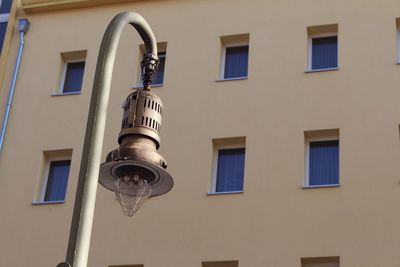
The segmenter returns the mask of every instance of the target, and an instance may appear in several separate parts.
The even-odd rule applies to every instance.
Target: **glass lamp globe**
[[[147,182],[144,178],[143,174],[139,173],[134,173],[130,175],[124,175],[116,180],[114,184],[115,186],[115,192],[117,199],[121,206],[124,214],[130,217],[134,215],[134,214],[150,196],[152,191],[152,188]]]

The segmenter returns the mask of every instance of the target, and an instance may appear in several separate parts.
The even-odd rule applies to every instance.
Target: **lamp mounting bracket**
[[[148,91],[154,79],[160,61],[157,55],[149,53],[144,53],[143,60],[141,61],[142,77],[143,89]]]

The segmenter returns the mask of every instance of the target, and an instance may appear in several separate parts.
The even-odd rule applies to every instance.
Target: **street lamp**
[[[171,190],[173,186],[173,180],[170,174],[165,170],[167,166],[164,158],[156,152],[161,143],[159,135],[163,110],[163,105],[160,98],[149,91],[159,63],[156,40],[150,27],[143,17],[133,12],[122,12],[113,18],[107,28],[102,40],[97,63],[83,148],[80,170],[68,245],[66,261],[58,264],[57,267],[86,267],[87,265],[97,187],[97,182],[115,192],[125,215],[132,216],[147,198],[162,195]],[[145,43],[145,51],[141,65],[143,89],[139,89],[128,96],[123,106],[124,111],[121,131],[118,138],[119,148],[108,153],[106,161],[100,166],[102,148],[113,67],[120,36],[123,29],[128,24],[133,25]]]

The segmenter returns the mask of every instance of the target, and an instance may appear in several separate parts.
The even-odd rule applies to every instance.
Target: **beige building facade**
[[[262,267],[400,267],[400,134],[400,52],[399,31],[400,3],[395,0],[370,1],[360,0],[345,1],[199,0],[106,1],[98,0],[14,0],[0,64],[0,114],[2,119],[18,50],[19,38],[16,22],[20,18],[27,18],[31,24],[25,36],[25,44],[3,147],[0,154],[0,266],[30,266],[51,267],[64,260],[67,245],[95,67],[102,36],[110,20],[121,11],[135,11],[144,16],[153,29],[164,61],[163,76],[151,90],[163,99],[164,109],[160,153],[168,160],[168,170],[174,178],[174,188],[167,194],[147,201],[132,218],[124,216],[113,193],[99,185],[97,195],[88,267],[126,266],[165,267]],[[140,84],[140,64],[143,48],[139,34],[127,26],[121,38],[114,69],[102,158],[116,146],[122,118],[121,102]],[[52,162],[65,163],[68,168],[64,195],[55,202],[49,192],[50,182],[57,168]],[[225,153],[240,153],[242,158],[226,164],[229,170],[222,170]],[[223,181],[220,175],[233,169],[236,183]],[[231,60],[244,63],[238,70],[229,71]],[[70,86],[77,78],[80,86]]]

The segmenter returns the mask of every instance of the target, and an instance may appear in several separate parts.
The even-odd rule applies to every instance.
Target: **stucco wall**
[[[159,42],[168,42],[164,86],[152,90],[163,99],[165,110],[161,135],[161,151],[175,180],[175,187],[168,195],[149,200],[133,218],[124,217],[113,194],[99,186],[95,214],[89,265],[95,267],[122,264],[143,264],[147,267],[201,266],[202,261],[239,260],[239,267],[253,266],[300,267],[300,257],[340,256],[341,267],[394,267],[400,265],[400,218],[398,206],[400,199],[400,160],[399,128],[400,70],[396,63],[396,17],[400,16],[400,3],[394,0],[376,1],[355,0],[351,1],[253,1],[146,1],[26,15],[32,24],[28,34],[5,143],[0,160],[0,266],[55,266],[65,255],[94,70],[101,37],[108,23],[119,11],[132,10],[142,14],[152,27]],[[303,189],[305,157],[305,130],[340,129],[340,188]],[[114,71],[103,155],[116,147],[122,112],[120,105],[132,86],[137,84],[140,40],[138,34],[127,27],[122,37]],[[208,196],[213,160],[212,138],[246,137],[246,161],[243,194]],[[65,204],[49,205],[31,205],[42,175],[43,150],[72,149],[72,164]],[[307,26],[338,24],[339,48],[339,71],[304,73],[307,66]],[[245,80],[217,82],[221,49],[220,36],[247,33],[250,37],[249,77]],[[68,96],[51,96],[59,84],[61,59],[60,52],[88,50],[82,94]]]

